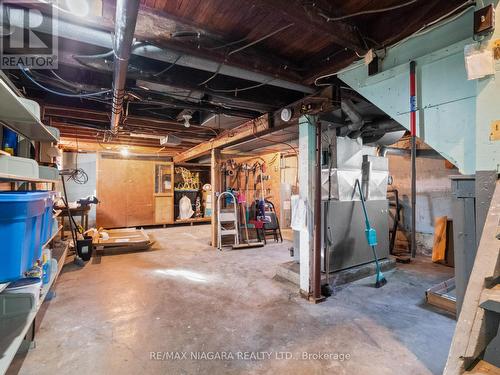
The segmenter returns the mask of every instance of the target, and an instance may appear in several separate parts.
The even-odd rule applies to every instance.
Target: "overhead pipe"
[[[412,214],[411,231],[411,254],[412,258],[416,258],[416,160],[417,156],[416,145],[416,114],[417,108],[416,85],[416,65],[415,61],[410,61],[410,121],[411,143],[411,164],[412,168],[411,181],[411,210]]]
[[[284,79],[277,78],[271,74],[259,72],[223,63],[192,55],[186,54],[177,50],[162,48],[152,45],[145,45],[143,44],[134,49],[134,55],[169,63],[176,63],[176,65],[213,73],[218,71],[220,75],[225,75],[277,87],[309,94],[313,94],[316,90],[311,86]],[[113,44],[111,40],[109,32],[70,22],[61,18],[58,21],[59,29],[64,31],[64,38],[71,40],[105,48],[113,48]],[[43,23],[36,31],[48,35],[52,35],[53,30],[49,23]],[[12,19],[12,26],[16,26],[21,28],[25,28],[26,24],[20,21]],[[6,11],[13,8],[7,5],[2,5]],[[184,55],[179,60],[179,54]],[[134,3],[137,1],[130,1]]]
[[[140,2],[139,0],[117,0],[115,22],[115,32],[113,45],[114,55],[114,69],[113,96],[111,120],[111,131],[115,134],[118,130],[122,120],[123,107],[125,92],[125,87],[128,69],[129,60],[131,55]]]
[[[347,116],[351,120],[351,124],[348,125],[346,129],[349,133],[358,131],[363,127],[364,123],[362,115],[358,112],[353,102],[349,99],[345,99],[341,101],[341,109]]]

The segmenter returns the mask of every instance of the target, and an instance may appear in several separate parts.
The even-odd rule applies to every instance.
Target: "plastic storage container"
[[[27,158],[12,156],[4,155],[0,155],[0,173],[31,178],[39,178],[39,168],[38,163],[34,160]]]
[[[42,285],[42,280],[39,278],[23,278],[9,284],[9,286],[5,289],[4,293],[9,293],[20,294],[18,293],[33,294],[35,301],[35,307],[38,303],[40,298],[41,289]]]
[[[21,278],[25,272],[31,268],[35,260],[35,255],[41,252],[42,242],[42,224],[49,196],[49,192],[0,192],[0,282],[8,282]]]
[[[53,225],[54,221],[53,220],[53,208],[56,197],[56,193],[52,191],[38,191],[47,194],[47,198],[45,202],[45,210],[43,215],[41,241],[41,246],[43,246],[49,239],[52,235]],[[37,260],[41,257],[42,253],[41,254],[42,249],[40,248],[36,254],[38,256],[34,259]]]
[[[40,179],[51,180],[58,180],[59,178],[59,172],[57,168],[49,167],[40,165],[39,168],[39,177]]]

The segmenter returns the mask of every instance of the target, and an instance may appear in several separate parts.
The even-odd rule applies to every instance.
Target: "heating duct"
[[[129,59],[131,55],[132,48],[140,1],[138,0],[118,0],[116,5],[115,28],[114,43],[113,47],[114,53],[114,69],[113,96],[111,120],[111,131],[115,134],[118,130],[122,120],[123,107],[125,92],[125,88]]]

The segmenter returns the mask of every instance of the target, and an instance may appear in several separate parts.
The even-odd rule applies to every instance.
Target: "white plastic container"
[[[38,305],[40,297],[42,284],[42,279],[38,278],[27,278],[21,279],[10,283],[8,287],[4,291],[4,293],[19,294],[19,293],[32,294],[34,295],[35,306]]]
[[[39,166],[39,177],[40,179],[53,180],[58,180],[59,178],[59,172],[56,168],[44,166]]]
[[[34,178],[39,178],[39,167],[36,161],[31,159],[13,156],[9,156],[0,154],[0,173],[8,174],[25,177]]]

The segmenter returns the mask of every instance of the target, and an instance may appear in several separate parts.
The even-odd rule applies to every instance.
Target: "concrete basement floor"
[[[56,285],[56,297],[47,304],[37,332],[36,347],[25,356],[18,355],[9,374],[218,374],[372,374],[440,374],[444,367],[455,324],[453,319],[425,305],[424,292],[427,288],[450,277],[452,269],[421,260],[386,273],[388,284],[380,290],[372,288],[373,277],[344,286],[323,304],[313,305],[302,299],[293,285],[274,280],[275,269],[278,264],[289,260],[288,243],[271,245],[259,249],[219,252],[208,246],[210,225],[149,230],[158,243],[153,251],[104,256],[100,257],[100,263],[90,262],[82,269],[71,264],[66,266]],[[230,352],[235,360],[190,360],[191,352]],[[321,359],[302,359],[302,353],[343,353],[351,355],[349,360]],[[152,352],[187,352],[188,359],[178,359],[151,360]],[[238,359],[238,352],[272,352],[271,359]],[[288,360],[276,358],[278,352],[290,352],[293,358]]]

